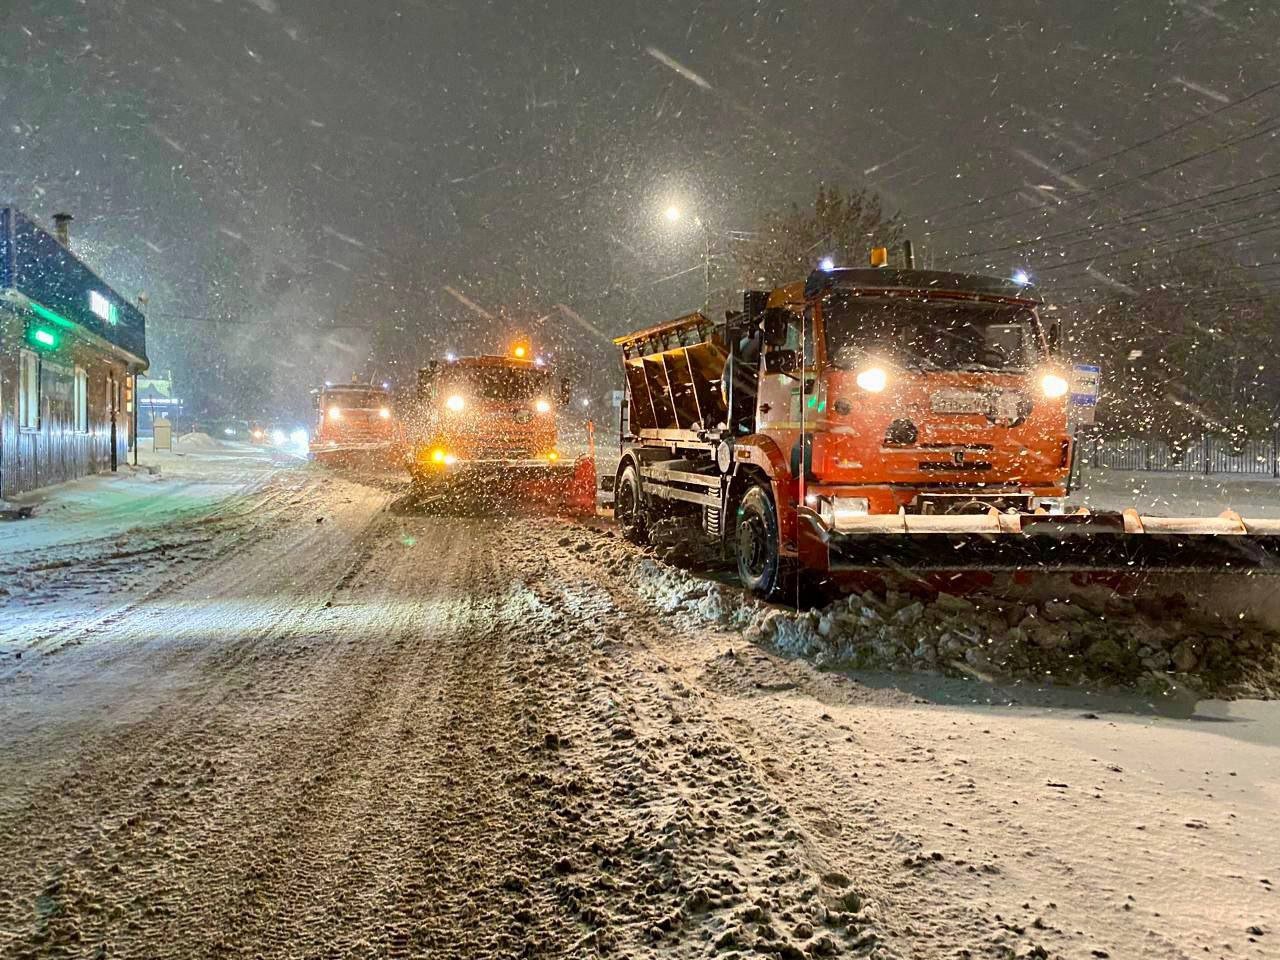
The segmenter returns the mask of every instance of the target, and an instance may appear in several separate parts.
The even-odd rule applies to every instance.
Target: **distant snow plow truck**
[[[621,421],[621,459],[614,482],[616,518],[628,539],[644,543],[655,524],[710,538],[735,555],[742,584],[764,596],[786,596],[801,573],[822,581],[901,572],[941,589],[973,572],[1039,570],[1114,576],[1153,570],[1168,572],[1275,569],[1280,555],[1280,520],[1250,520],[1228,513],[1212,518],[1170,518],[1070,510],[1066,505],[1074,448],[1069,417],[1071,375],[1058,350],[1058,331],[1041,300],[1024,284],[986,276],[882,267],[814,271],[805,282],[744,294],[744,309],[717,323],[698,312],[617,338],[627,382]],[[879,247],[872,262],[887,260]]]
[[[328,383],[314,394],[317,412],[317,423],[310,442],[310,452],[316,460],[333,465],[364,467],[369,466],[392,466],[398,457],[401,446],[400,428],[395,413],[389,386],[352,382],[337,384]]]
[[[423,498],[441,498],[457,506],[489,505],[505,503],[579,513],[595,513],[596,478],[593,451],[576,458],[567,457],[558,446],[557,410],[569,403],[569,380],[562,380],[555,389],[551,373],[526,342],[516,342],[507,355],[486,355],[438,360],[419,371],[418,394],[407,466],[417,493]]]

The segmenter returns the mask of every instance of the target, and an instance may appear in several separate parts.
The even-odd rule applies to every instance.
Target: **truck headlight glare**
[[[1044,395],[1049,398],[1057,398],[1066,394],[1069,388],[1067,380],[1056,374],[1049,373],[1042,376],[1040,383],[1041,389]]]
[[[878,393],[883,391],[887,385],[887,374],[884,369],[877,367],[872,367],[860,371],[856,377],[856,382],[859,387],[867,392]]]
[[[550,413],[551,407],[550,403],[544,399],[538,399],[535,403],[535,409],[537,413],[542,414]]]
[[[465,400],[463,396],[456,394],[448,397],[446,404],[447,408],[454,412],[461,412],[465,407]]]

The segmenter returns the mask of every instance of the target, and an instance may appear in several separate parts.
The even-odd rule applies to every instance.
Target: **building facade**
[[[108,470],[125,463],[131,437],[134,376],[146,369],[145,318],[126,298],[119,295],[69,250],[65,218],[57,238],[15,207],[0,207],[0,498]]]

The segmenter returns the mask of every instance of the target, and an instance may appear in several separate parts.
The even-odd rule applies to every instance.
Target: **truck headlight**
[[[882,392],[887,385],[887,374],[885,370],[879,367],[872,367],[860,371],[856,376],[856,384],[863,390],[874,393]]]
[[[448,397],[446,401],[446,405],[448,409],[454,412],[461,412],[465,407],[465,400],[463,396],[456,394]]]
[[[1066,379],[1056,374],[1049,373],[1044,375],[1041,379],[1040,383],[1041,389],[1044,395],[1049,398],[1057,398],[1066,394],[1069,388],[1069,385]]]
[[[389,419],[391,415],[390,409],[386,407],[381,407],[378,412],[379,417],[383,419]]]
[[[538,399],[535,403],[535,409],[537,413],[542,414],[550,413],[551,407],[550,403],[544,399]]]

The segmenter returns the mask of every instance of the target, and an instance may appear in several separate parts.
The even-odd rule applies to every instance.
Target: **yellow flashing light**
[[[886,266],[888,262],[888,251],[887,247],[881,246],[871,248],[870,255],[870,265],[877,268]]]
[[[546,455],[546,459],[551,462],[554,462],[558,460],[559,456],[558,452],[554,451],[549,451]]]
[[[523,344],[515,344],[512,349],[513,356],[519,359],[524,359],[528,352],[528,348]]]
[[[440,448],[437,448],[432,451],[432,460],[436,463],[445,463],[447,455],[446,451]]]

